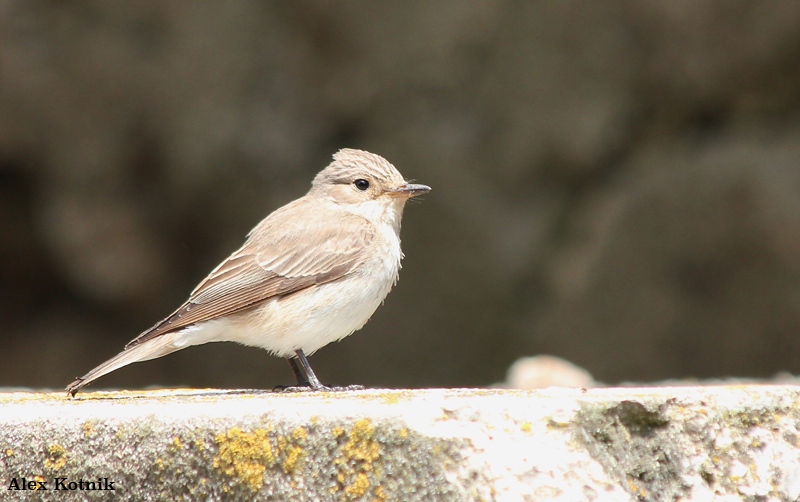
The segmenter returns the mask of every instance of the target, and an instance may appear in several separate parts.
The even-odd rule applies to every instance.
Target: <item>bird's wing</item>
[[[362,263],[368,254],[373,235],[371,224],[359,216],[344,212],[333,226],[329,218],[321,218],[319,214],[312,215],[302,222],[292,221],[291,214],[281,214],[278,210],[256,227],[243,247],[216,268],[192,293],[187,301],[171,315],[140,335],[128,344],[126,348],[136,345],[168,332],[200,322],[222,317],[242,310],[269,299],[288,295],[313,286],[333,281],[350,273]]]

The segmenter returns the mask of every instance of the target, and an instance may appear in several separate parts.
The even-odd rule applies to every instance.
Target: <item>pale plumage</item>
[[[304,351],[310,353],[361,328],[382,302],[397,279],[402,256],[399,235],[403,207],[408,198],[431,190],[426,186],[408,184],[391,164],[380,156],[359,150],[345,149],[334,155],[334,161],[316,176],[308,194],[273,212],[250,232],[244,245],[216,268],[191,294],[189,299],[172,314],[129,343],[123,352],[69,385],[66,390],[73,395],[83,386],[105,374],[131,363],[159,357],[189,346],[215,341],[232,341],[263,348],[290,361],[300,384],[321,387],[305,359]],[[306,374],[299,374],[298,360]]]

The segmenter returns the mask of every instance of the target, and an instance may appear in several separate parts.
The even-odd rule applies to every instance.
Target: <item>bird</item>
[[[430,192],[429,186],[407,182],[394,166],[381,156],[361,150],[345,148],[335,153],[332,162],[316,175],[307,194],[274,211],[250,231],[243,245],[220,264],[192,291],[187,301],[171,314],[128,343],[122,352],[96,367],[67,386],[66,391],[72,398],[84,386],[107,374],[131,363],[154,359],[191,346],[214,342],[228,341],[265,349],[274,355],[288,360],[298,384],[288,390],[331,390],[318,380],[306,357],[329,343],[343,339],[364,326],[397,281],[403,255],[400,244],[402,210],[409,199]]]

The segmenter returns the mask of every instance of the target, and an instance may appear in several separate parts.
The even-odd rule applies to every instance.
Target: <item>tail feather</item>
[[[66,387],[66,392],[73,397],[81,388],[95,380],[109,373],[129,364],[156,358],[166,355],[184,347],[177,347],[173,344],[174,338],[174,333],[167,333],[139,344],[130,346],[122,352],[93,369],[83,376],[77,379]]]

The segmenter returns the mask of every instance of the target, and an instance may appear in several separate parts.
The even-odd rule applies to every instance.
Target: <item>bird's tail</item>
[[[132,345],[117,355],[101,364],[73,382],[66,387],[66,392],[73,397],[81,388],[95,380],[109,373],[129,364],[156,358],[166,355],[184,347],[176,347],[173,342],[174,340],[174,333],[167,333],[136,345]]]

